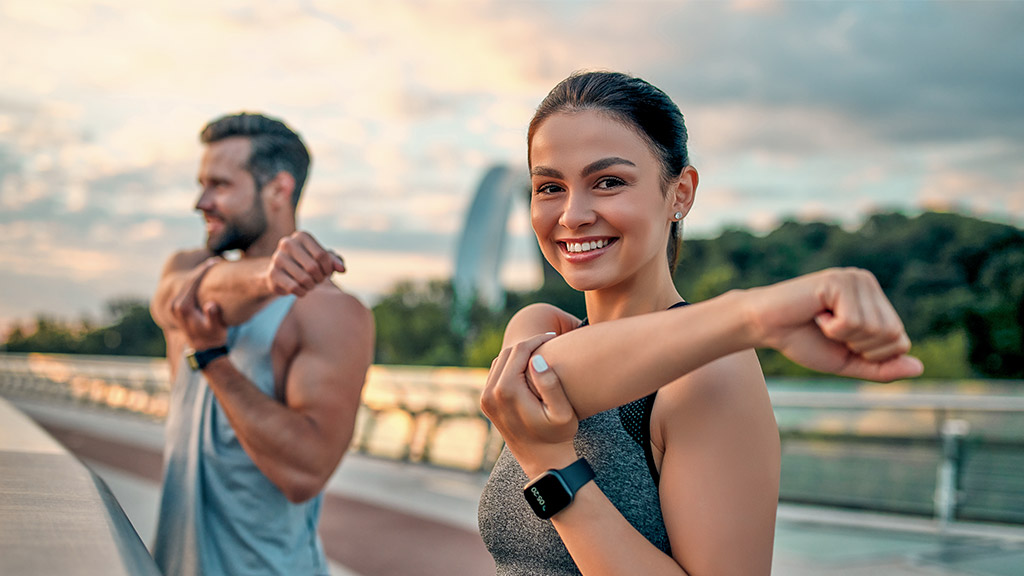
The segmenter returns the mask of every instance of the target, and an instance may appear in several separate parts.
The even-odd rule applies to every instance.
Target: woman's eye
[[[542,195],[555,193],[561,190],[561,187],[554,184],[543,184],[545,185],[538,186],[535,190],[535,194]]]
[[[606,177],[598,181],[596,185],[597,188],[606,189],[612,188],[625,185],[625,182],[619,178],[615,177]]]

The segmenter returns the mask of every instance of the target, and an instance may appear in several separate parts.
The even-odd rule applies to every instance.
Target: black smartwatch
[[[204,370],[212,361],[222,356],[227,355],[229,351],[226,345],[216,347],[197,351],[189,349],[186,353],[186,358],[190,367],[194,371]]]
[[[575,493],[588,482],[595,478],[595,473],[587,461],[583,458],[579,458],[576,462],[560,470],[549,470],[529,482],[524,489],[524,496],[536,515],[540,518],[546,520],[567,507],[573,501]]]

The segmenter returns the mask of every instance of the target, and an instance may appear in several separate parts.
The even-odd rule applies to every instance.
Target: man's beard
[[[266,232],[267,226],[266,215],[257,197],[251,210],[240,217],[231,220],[223,219],[224,227],[218,236],[209,236],[207,240],[207,248],[216,255],[220,255],[227,251],[234,250],[246,251]]]

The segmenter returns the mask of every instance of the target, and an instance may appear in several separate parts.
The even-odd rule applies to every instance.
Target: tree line
[[[728,229],[713,239],[686,240],[675,279],[683,297],[695,303],[730,290],[772,283],[832,266],[856,266],[872,271],[902,317],[915,347],[911,351],[926,363],[925,377],[958,379],[972,377],[1024,379],[1024,230],[956,214],[928,212],[912,217],[897,213],[873,214],[856,231],[828,222],[786,222],[763,237],[744,229]],[[532,302],[549,302],[581,317],[586,314],[582,297],[554,275],[546,274],[546,281],[539,290],[508,293],[504,307],[495,310],[476,304],[469,311],[468,331],[453,328],[455,297],[450,281],[400,282],[373,306],[377,330],[376,362],[384,364],[487,366],[500,349],[503,329],[512,313]],[[163,356],[164,338],[149,316],[146,301],[123,298],[108,305],[111,321],[100,327],[86,320],[68,323],[45,317],[36,318],[34,325],[18,326],[8,336],[5,347],[7,351]],[[771,350],[758,351],[766,376],[797,376],[811,374]]]

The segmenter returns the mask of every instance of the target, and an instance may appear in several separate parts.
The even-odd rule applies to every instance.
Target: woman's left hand
[[[561,468],[575,461],[576,457],[573,440],[578,427],[578,420],[555,372],[536,351],[542,344],[555,337],[552,332],[530,338],[502,351],[492,364],[481,400],[482,410],[496,427],[528,476],[532,477],[550,468]]]

